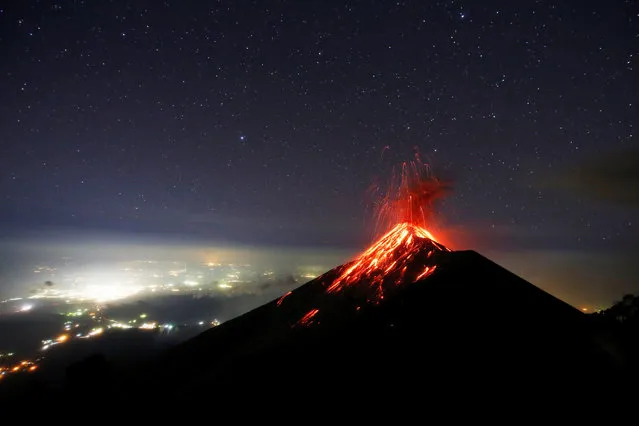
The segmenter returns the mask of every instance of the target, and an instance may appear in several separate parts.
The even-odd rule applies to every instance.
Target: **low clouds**
[[[612,250],[605,252],[586,250],[556,250],[547,249],[539,250],[489,251],[481,253],[495,262],[558,298],[576,307],[606,308],[622,298],[623,294],[639,292],[639,265],[636,261],[639,251],[635,250]]]
[[[570,193],[579,198],[634,208],[639,207],[639,149],[635,149],[605,154],[591,159],[554,176],[545,182],[543,186],[551,186],[557,189]]]

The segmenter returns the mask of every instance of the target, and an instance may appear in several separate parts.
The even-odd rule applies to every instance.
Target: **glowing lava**
[[[312,325],[313,321],[313,319],[317,314],[320,311],[317,309],[313,309],[307,313],[298,321],[297,325],[302,326],[308,326]]]
[[[327,292],[332,293],[338,292],[349,286],[357,284],[371,287],[374,291],[375,298],[382,299],[387,288],[405,283],[419,281],[434,272],[437,266],[431,256],[438,251],[450,251],[445,247],[438,243],[432,235],[425,229],[410,223],[404,222],[397,225],[351,263],[347,265],[337,278],[327,287]]]
[[[381,234],[401,223],[407,223],[421,227],[424,231],[431,225],[434,209],[434,202],[446,194],[450,189],[449,183],[441,181],[432,175],[430,166],[422,162],[417,152],[414,161],[402,163],[400,168],[393,170],[389,183],[384,186],[373,185],[368,192],[376,199],[375,206],[376,233]],[[434,239],[429,233],[429,238]]]
[[[354,260],[318,278],[324,287],[331,301],[320,302],[298,320],[297,325],[308,326],[318,321],[325,306],[329,307],[335,302],[330,296],[339,293],[346,294],[344,299],[355,303],[355,309],[359,312],[360,302],[380,303],[386,295],[401,285],[410,284],[425,279],[437,269],[438,253],[451,251],[435,239],[427,229],[427,223],[431,220],[433,211],[433,202],[447,191],[449,187],[432,176],[428,165],[422,163],[417,153],[413,162],[403,163],[398,173],[394,173],[390,183],[384,191],[374,187],[378,199],[376,203],[376,229],[382,236]],[[289,292],[276,301],[279,307],[291,293]]]
[[[437,266],[431,256],[438,251],[450,251],[438,242],[436,238],[426,229],[427,223],[432,217],[433,209],[433,202],[448,190],[448,186],[432,176],[430,167],[421,161],[418,153],[415,153],[415,161],[402,163],[401,168],[393,173],[391,180],[384,191],[374,188],[379,193],[376,205],[376,222],[378,231],[383,227],[388,231],[369,248],[346,267],[340,274],[327,288],[327,293],[335,293],[357,283],[374,289],[374,297],[368,299],[383,299],[385,290],[403,283],[421,280],[431,274]]]

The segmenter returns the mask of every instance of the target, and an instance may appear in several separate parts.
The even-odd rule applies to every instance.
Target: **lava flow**
[[[354,301],[358,311],[361,302],[379,303],[384,299],[385,295],[402,285],[409,284],[425,279],[437,269],[438,254],[450,251],[427,230],[427,223],[432,218],[434,201],[446,192],[448,187],[431,176],[428,165],[421,163],[417,154],[416,160],[409,163],[403,163],[399,173],[394,173],[390,183],[384,191],[374,188],[377,192],[376,215],[377,230],[382,236],[354,260],[317,279],[324,287],[328,296],[343,293],[347,294],[346,300]],[[324,310],[321,306],[322,302],[317,302],[315,307],[303,315],[295,325],[308,326],[318,321]],[[276,302],[279,307],[292,292],[288,292]],[[333,303],[326,300],[327,306]]]
[[[368,299],[382,300],[385,291],[391,287],[420,280],[431,274],[437,267],[432,256],[436,251],[448,251],[426,228],[427,221],[432,217],[433,201],[444,193],[447,188],[430,174],[430,168],[420,160],[416,153],[416,161],[402,164],[400,173],[394,173],[390,183],[378,202],[376,218],[378,226],[386,226],[391,228],[369,248],[344,268],[340,274],[327,288],[327,293],[335,293],[355,284],[372,288],[374,297]]]
[[[437,266],[432,256],[436,251],[450,251],[447,248],[435,241],[434,237],[425,229],[407,222],[397,224],[394,228],[381,238],[344,269],[338,277],[327,287],[327,292],[332,293],[338,292],[352,285],[365,285],[373,289],[374,299],[383,300],[385,290],[397,285],[419,281],[434,272]]]

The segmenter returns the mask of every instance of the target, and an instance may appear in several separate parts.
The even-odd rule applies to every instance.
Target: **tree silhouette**
[[[639,322],[639,297],[635,296],[632,294],[627,294],[622,297],[622,299],[609,308],[603,311],[602,316],[613,319],[622,323],[626,323],[630,322],[635,323]]]

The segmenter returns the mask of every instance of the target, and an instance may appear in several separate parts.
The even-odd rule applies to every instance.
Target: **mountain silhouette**
[[[518,404],[528,409],[548,403],[559,404],[569,395],[577,401],[614,401],[623,367],[616,346],[594,327],[585,314],[473,251],[452,251],[424,237],[409,250],[393,247],[383,269],[390,263],[402,266],[381,280],[375,273],[381,268],[363,268],[360,261],[357,277],[348,277],[357,268],[358,260],[338,267],[275,300],[186,341],[119,383],[118,394],[124,389],[144,389],[167,398],[175,408],[196,404],[213,405],[221,413],[239,401],[315,409],[364,410],[377,412],[403,406],[403,414],[447,403],[469,401],[485,404]],[[349,284],[334,292],[338,282]],[[401,279],[409,276],[422,277],[414,281]],[[433,271],[422,278],[423,270]]]
[[[585,314],[473,251],[451,251],[411,226],[393,230],[355,260],[338,267],[280,297],[174,347],[155,360],[107,380],[103,361],[74,367],[72,375],[83,379],[69,383],[68,392],[73,401],[94,400],[96,393],[112,401],[112,412],[123,407],[142,409],[166,401],[156,413],[183,412],[194,407],[209,407],[217,415],[238,413],[238,406],[269,406],[273,410],[294,408],[319,414],[338,413],[374,416],[399,411],[406,416],[419,415],[451,406],[513,407],[537,411],[546,406],[616,402],[623,377],[623,358],[615,345]],[[89,394],[86,388],[92,376],[97,381]]]

